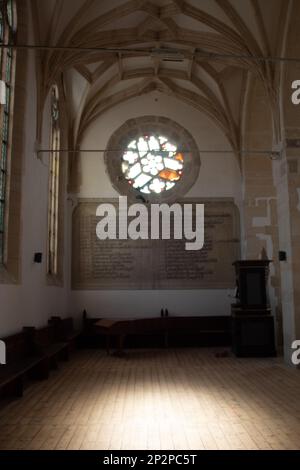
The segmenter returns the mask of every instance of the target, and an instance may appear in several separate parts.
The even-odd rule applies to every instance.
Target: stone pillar
[[[295,161],[291,154],[294,152],[287,148],[283,153],[280,161],[274,163],[274,171],[278,196],[277,200],[278,208],[279,250],[286,252],[286,261],[280,261],[281,285],[283,320],[284,355],[286,363],[290,363],[292,354],[291,345],[294,340],[300,336],[300,331],[296,332],[296,317],[299,317],[300,305],[297,308],[297,289],[298,291],[298,303],[300,300],[300,292],[296,282],[300,280],[300,265],[298,260],[300,244],[300,211],[297,215],[296,187],[298,178],[298,185],[300,188],[300,174],[294,171],[298,165],[295,165]]]
[[[277,210],[277,193],[273,175],[273,162],[269,154],[252,154],[244,154],[242,161],[243,183],[243,259],[258,259],[264,249],[269,259],[273,261],[270,266],[269,289],[270,301],[275,321],[277,350],[282,350],[282,312],[281,303],[280,270],[278,258],[279,244]],[[259,78],[252,77],[249,81],[247,95],[246,116],[245,114],[243,149],[259,150],[263,149],[271,150],[273,137],[271,110],[262,82]]]
[[[296,62],[286,62],[282,64],[281,75],[281,116],[282,138],[282,155],[280,161],[274,163],[274,172],[277,191],[279,240],[280,250],[286,251],[287,260],[280,262],[282,293],[284,348],[285,361],[291,363],[292,350],[291,346],[293,341],[300,338],[300,157],[300,105],[294,105],[291,98],[292,94],[292,84],[294,80],[300,80],[300,64]],[[287,26],[283,55],[287,57],[300,57],[300,33],[298,21],[300,14],[300,2],[291,2],[289,21]]]

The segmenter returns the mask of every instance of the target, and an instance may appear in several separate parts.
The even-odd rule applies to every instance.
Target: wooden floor
[[[284,366],[281,359],[237,359],[233,357],[217,358],[215,354],[217,350],[205,349],[182,349],[178,350],[162,350],[130,351],[126,358],[107,357],[103,351],[85,351],[77,353],[71,361],[52,374],[49,380],[37,383],[26,390],[23,398],[0,408],[0,449],[7,449],[158,449],[197,449],[300,449],[300,372]]]

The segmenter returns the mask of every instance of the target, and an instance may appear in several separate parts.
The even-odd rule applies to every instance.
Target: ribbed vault
[[[32,0],[36,39],[37,44],[68,48],[39,51],[37,55],[40,75],[39,86],[39,106],[41,111],[51,85],[62,78],[66,92],[70,133],[70,147],[79,148],[82,137],[89,126],[107,110],[131,98],[157,90],[172,96],[187,103],[206,115],[222,130],[237,155],[240,148],[243,110],[247,77],[250,72],[261,78],[273,114],[275,134],[279,128],[277,108],[278,104],[279,64],[275,62],[260,60],[261,57],[278,56],[282,53],[283,32],[289,2],[285,0],[105,0],[55,0],[44,2]],[[176,52],[178,58],[156,52],[170,49]],[[100,50],[106,48],[114,49],[110,51]]]

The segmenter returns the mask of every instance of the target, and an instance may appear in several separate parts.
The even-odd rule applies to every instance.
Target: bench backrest
[[[37,346],[42,348],[50,345],[54,343],[55,341],[55,330],[53,325],[49,325],[46,327],[41,328],[35,330],[34,338],[34,342]]]
[[[74,332],[73,319],[72,317],[64,318],[63,320],[62,318],[57,316],[53,316],[48,322],[48,324],[54,328],[54,335],[56,340],[59,341],[65,341],[67,338],[68,334]]]
[[[23,358],[28,355],[27,343],[24,335],[22,332],[10,336],[3,339],[5,345],[6,353],[6,364],[12,364],[18,360]]]
[[[64,327],[65,332],[68,333],[73,332],[74,330],[73,318],[71,317],[69,317],[62,320]]]

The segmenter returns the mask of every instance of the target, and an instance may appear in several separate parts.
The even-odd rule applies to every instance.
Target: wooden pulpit
[[[244,260],[233,263],[236,272],[237,298],[236,303],[231,305],[232,325],[232,344],[235,355],[239,357],[263,357],[276,355],[274,327],[274,319],[272,315],[268,297],[267,285],[269,270],[270,260]]]

